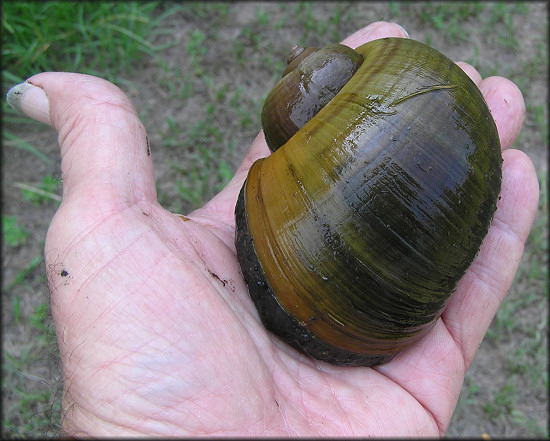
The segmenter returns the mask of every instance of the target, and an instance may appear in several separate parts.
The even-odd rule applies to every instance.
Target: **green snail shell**
[[[272,152],[279,148],[322,109],[341,89],[346,84],[362,63],[362,57],[355,51],[347,46],[332,44],[319,49],[293,47],[287,68],[283,73],[283,77],[276,85],[274,89],[267,97],[262,110],[261,119],[267,144]]]
[[[435,50],[411,39],[386,38],[370,42],[356,49],[363,59],[358,69],[331,101],[271,155],[253,163],[236,204],[236,243],[238,258],[252,299],[266,328],[309,356],[335,364],[369,366],[386,362],[422,338],[435,324],[451,294],[475,257],[492,221],[500,189],[502,159],[497,128],[479,89],[455,63]]]

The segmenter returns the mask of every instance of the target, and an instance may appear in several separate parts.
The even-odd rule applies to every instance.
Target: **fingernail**
[[[49,114],[49,101],[43,89],[28,82],[24,82],[13,87],[7,92],[7,102],[16,111],[31,118],[46,124],[51,125]]]
[[[406,37],[406,38],[410,38],[409,33],[400,25],[398,23],[392,22],[392,24],[400,28]]]

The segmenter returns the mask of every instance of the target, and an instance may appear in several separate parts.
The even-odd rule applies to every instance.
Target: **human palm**
[[[68,434],[117,435],[312,435],[442,435],[450,421],[465,373],[486,330],[513,279],[537,205],[538,186],[532,164],[521,151],[504,150],[502,197],[489,233],[474,264],[461,281],[441,318],[426,338],[385,365],[369,368],[337,367],[305,357],[265,331],[250,299],[236,258],[234,210],[237,195],[252,161],[269,153],[260,133],[230,184],[206,205],[186,216],[168,212],[157,203],[151,155],[145,131],[128,99],[115,86],[97,78],[74,74],[46,73],[33,76],[29,81],[47,93],[50,113],[40,105],[36,88],[21,99],[21,109],[30,116],[52,125],[58,131],[62,157],[63,201],[49,228],[45,249],[52,308],[64,371],[63,426]],[[521,94],[511,82],[494,76],[483,81],[471,66],[460,64],[482,90],[497,122],[503,148],[509,148],[519,133],[525,111]],[[381,36],[403,36],[401,29],[386,23],[374,23],[343,42],[353,47]]]

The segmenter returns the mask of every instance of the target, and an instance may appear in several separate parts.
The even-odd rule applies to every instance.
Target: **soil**
[[[169,32],[155,37],[155,45],[174,40],[176,44],[158,53],[164,67],[154,58],[145,58],[129,71],[121,74],[120,86],[131,98],[147,129],[153,157],[159,198],[167,208],[183,213],[189,212],[210,198],[228,178],[218,170],[225,165],[234,172],[259,129],[259,110],[263,99],[280,73],[289,48],[296,42],[315,46],[340,39],[371,22],[382,19],[398,22],[407,29],[411,37],[430,44],[453,59],[470,61],[485,75],[497,74],[510,78],[521,87],[529,110],[547,106],[547,70],[533,64],[538,55],[545,57],[547,41],[547,3],[525,3],[526,12],[517,14],[508,21],[495,23],[490,30],[479,25],[484,21],[465,18],[460,22],[461,30],[458,36],[450,37],[451,20],[441,29],[422,18],[418,9],[425,4],[347,3],[322,3],[300,10],[299,3],[227,3],[224,11],[206,3],[193,9],[185,8],[167,20],[165,27]],[[36,256],[41,256],[48,227],[59,203],[51,199],[35,204],[25,199],[17,183],[39,186],[44,176],[52,176],[57,183],[56,194],[61,194],[59,154],[56,134],[50,129],[22,119],[4,126],[48,157],[48,163],[28,151],[8,146],[3,149],[3,214],[16,217],[28,234],[25,242],[15,248],[3,243],[3,292],[2,331],[4,352],[20,358],[29,347],[33,356],[24,369],[31,385],[52,391],[51,403],[59,403],[61,371],[54,338],[38,344],[43,333],[29,322],[38,306],[50,303],[43,261],[34,267],[31,263]],[[528,373],[515,377],[513,403],[503,415],[491,415],[486,404],[492,402],[511,377],[509,357],[529,336],[511,333],[506,339],[494,338],[484,340],[468,373],[461,401],[448,431],[447,436],[531,436],[546,432],[546,391],[543,385],[534,388]],[[542,123],[530,112],[517,146],[531,157],[540,176],[546,176],[547,153],[544,116]],[[197,57],[189,52],[188,45],[192,31],[203,32],[207,49]],[[3,384],[3,406],[7,409],[20,399],[15,394],[15,385]],[[49,427],[44,428],[42,435],[57,435],[59,414],[54,412]],[[501,36],[511,32],[519,41],[519,47],[502,44]],[[546,323],[540,307],[530,306],[531,312],[544,321],[539,331],[546,335]],[[522,285],[509,294],[518,297],[530,289]],[[530,423],[519,423],[510,408],[525,416]],[[208,172],[199,176],[203,187],[194,187],[201,167]],[[51,317],[42,322],[53,336]],[[19,321],[15,316],[15,300],[19,299]],[[19,283],[12,284],[26,268],[26,275]],[[497,323],[492,323],[493,334],[501,331]],[[545,223],[542,212],[536,220]],[[324,34],[314,26],[325,26]],[[205,163],[205,149],[211,150]],[[336,20],[336,11],[340,11],[340,21]],[[200,64],[197,68],[193,63],[197,58]],[[533,72],[525,79],[528,68]]]

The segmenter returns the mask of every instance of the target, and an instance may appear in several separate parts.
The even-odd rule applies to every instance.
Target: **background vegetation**
[[[526,100],[527,118],[516,147],[525,151],[535,163],[542,190],[539,209],[514,285],[492,324],[465,380],[459,402],[447,436],[547,436],[547,297],[548,293],[547,252],[548,193],[547,188],[547,147],[548,127],[547,104],[547,2],[484,2],[292,3],[54,2],[7,2],[2,3],[2,92],[35,73],[46,70],[77,71],[102,76],[117,84],[130,96],[148,130],[153,152],[159,200],[170,210],[187,213],[206,201],[228,181],[260,127],[259,112],[264,98],[282,72],[289,48],[295,43],[317,45],[337,41],[376,19],[398,22],[408,30],[412,38],[427,43],[456,60],[469,61],[485,76],[498,74],[510,78],[520,87]],[[2,103],[3,128],[2,299],[2,437],[51,437],[59,434],[61,387],[60,365],[51,318],[43,258],[43,246],[47,227],[61,199],[57,140],[54,131],[19,115]]]

